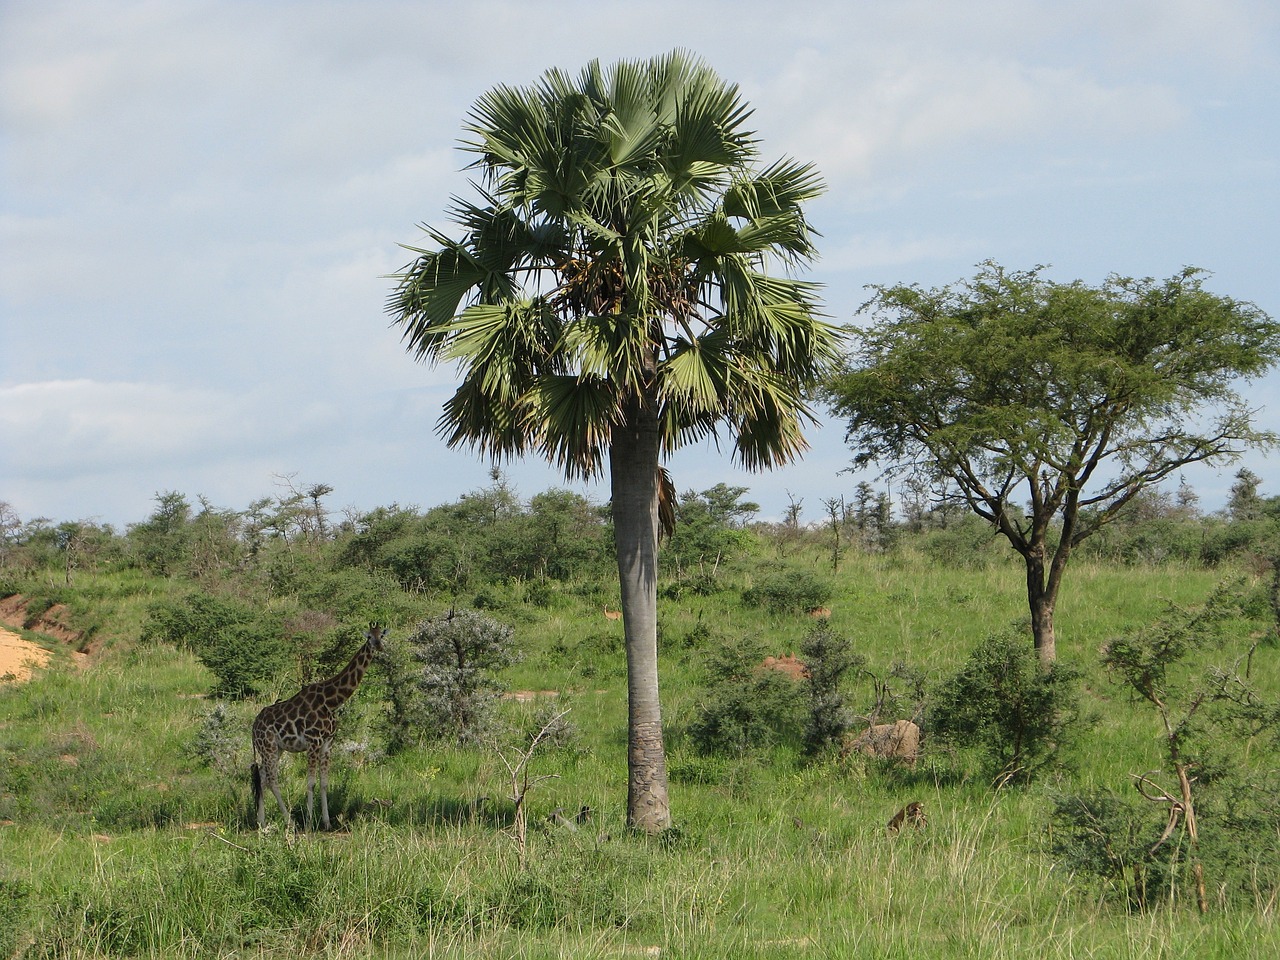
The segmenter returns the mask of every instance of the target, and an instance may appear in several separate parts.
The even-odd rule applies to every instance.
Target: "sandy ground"
[[[19,681],[29,679],[33,667],[45,666],[50,657],[50,653],[39,645],[26,640],[11,631],[0,629],[0,683],[11,676]]]

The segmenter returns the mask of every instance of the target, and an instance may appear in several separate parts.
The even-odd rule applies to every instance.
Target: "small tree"
[[[848,511],[843,497],[833,497],[823,499],[823,505],[827,513],[827,526],[832,535],[831,558],[832,572],[837,574],[843,551],[841,532],[846,522]]]
[[[558,778],[558,774],[531,775],[529,767],[535,753],[549,741],[553,741],[557,734],[564,726],[564,719],[570,711],[565,709],[548,718],[520,749],[516,752],[505,749],[496,739],[490,740],[489,745],[507,770],[511,790],[510,797],[514,807],[513,824],[513,837],[517,846],[519,868],[523,871],[528,865],[528,821],[527,798],[530,790],[541,782]]]
[[[864,667],[867,659],[854,653],[848,639],[834,632],[825,618],[818,621],[803,640],[800,649],[807,671],[808,711],[803,734],[804,750],[811,755],[817,754],[832,744],[839,744],[853,724],[843,689],[847,675]]]
[[[511,627],[471,610],[452,610],[421,622],[405,643],[417,665],[416,682],[407,684],[397,679],[392,680],[393,743],[407,742],[414,727],[428,739],[474,743],[482,741],[488,733],[494,708],[503,688],[495,676],[498,670],[518,660]],[[403,670],[392,670],[394,677],[400,677]]]
[[[1149,853],[1152,857],[1177,828],[1185,832],[1198,905],[1203,914],[1208,908],[1197,800],[1200,791],[1192,788],[1198,777],[1210,782],[1237,775],[1247,764],[1238,744],[1251,742],[1257,735],[1280,724],[1280,712],[1239,675],[1238,664],[1229,668],[1196,666],[1195,662],[1210,646],[1219,644],[1226,621],[1241,614],[1242,593],[1237,583],[1218,588],[1201,607],[1188,610],[1173,608],[1162,618],[1132,636],[1113,639],[1104,646],[1102,662],[1134,692],[1153,707],[1161,720],[1164,752],[1176,785],[1168,791],[1157,785],[1155,771],[1133,776],[1143,798],[1167,807],[1169,820],[1163,835]],[[1176,847],[1170,847],[1169,857],[1176,858]]]
[[[878,318],[870,329],[855,331],[857,351],[826,385],[830,406],[846,419],[856,467],[882,462],[891,473],[924,473],[942,497],[959,502],[992,524],[1024,559],[1034,646],[1046,666],[1056,657],[1055,607],[1069,557],[1080,542],[1111,521],[1138,493],[1190,463],[1226,464],[1247,448],[1272,444],[1274,436],[1253,427],[1253,412],[1233,388],[1235,380],[1263,375],[1280,357],[1280,326],[1255,306],[1208,293],[1201,286],[1202,272],[1189,267],[1164,282],[1111,277],[1100,287],[1049,282],[1039,268],[1014,273],[988,261],[971,282],[927,291],[917,286],[879,287],[864,309]]]
[[[1079,717],[1077,671],[1059,662],[1041,670],[1033,652],[1011,634],[992,636],[980,645],[956,674],[944,681],[936,692],[929,716],[930,734],[957,744],[975,746],[987,757],[988,772],[1001,782],[1030,780],[1049,763],[1061,761],[1061,751]]]

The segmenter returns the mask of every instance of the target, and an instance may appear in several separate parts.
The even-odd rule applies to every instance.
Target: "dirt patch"
[[[51,655],[48,650],[8,630],[0,629],[0,682],[9,681],[24,681],[29,679],[34,669],[46,666]]]
[[[25,629],[51,637],[75,649],[80,649],[84,637],[83,632],[72,629],[68,623],[68,611],[65,605],[56,604],[34,618],[29,615],[29,601],[19,593],[0,599],[0,622],[14,628]]]
[[[795,680],[801,680],[809,678],[809,671],[807,665],[793,654],[787,654],[781,657],[767,656],[760,665],[760,669],[774,670],[785,674]]]
[[[504,692],[501,698],[518,702],[529,702],[537,700],[541,698],[557,698],[559,695],[559,691],[551,690],[542,690],[538,691],[530,690],[519,690],[521,691]]]
[[[84,633],[69,627],[69,613],[65,605],[55,605],[37,616],[30,616],[28,599],[16,594],[0,599],[0,623],[16,629],[25,629],[57,641],[70,649],[76,667],[81,667],[88,661]],[[0,626],[0,679],[23,681],[30,679],[33,669],[45,667],[51,658],[51,651]]]

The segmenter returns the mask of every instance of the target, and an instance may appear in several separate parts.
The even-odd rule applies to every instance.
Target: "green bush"
[[[263,618],[247,604],[198,591],[177,599],[153,604],[142,632],[143,641],[165,641],[193,652],[215,675],[214,696],[234,699],[244,698],[263,691],[273,679],[286,672],[292,664],[291,650],[283,638],[280,623]]]
[[[825,606],[833,595],[831,586],[807,571],[799,570],[784,570],[773,572],[762,579],[760,583],[743,591],[743,601],[751,606],[763,607],[773,613],[781,614],[792,613],[803,613]]]
[[[983,756],[988,774],[1005,780],[1028,781],[1049,764],[1063,762],[1063,752],[1079,719],[1078,671],[1060,661],[1044,670],[1028,636],[1017,633],[993,636],[981,643],[956,674],[942,682],[935,694],[928,718],[928,734],[959,746],[974,748]]]
[[[855,654],[849,641],[832,630],[828,620],[824,619],[817,622],[801,643],[801,654],[809,674],[806,683],[807,713],[803,735],[803,747],[807,754],[814,755],[834,744],[839,744],[853,725],[843,690],[846,675],[865,666],[866,658]]]
[[[805,710],[803,685],[784,673],[760,667],[766,651],[758,640],[746,639],[727,645],[712,655],[708,664],[709,682],[688,732],[691,742],[703,754],[721,753],[738,756],[781,743],[795,743],[799,739]]]
[[[496,678],[497,671],[520,660],[512,628],[474,610],[454,610],[420,622],[403,644],[397,644],[384,654],[391,703],[392,745],[397,748],[423,740],[464,743],[477,743],[490,731],[496,703],[504,687]]]
[[[969,515],[952,521],[945,527],[929,529],[919,535],[917,541],[919,550],[933,562],[953,568],[986,569],[1007,558],[1008,552],[1007,544],[998,535],[990,524],[973,515]]]
[[[1095,791],[1090,793],[1057,795],[1053,799],[1051,851],[1056,860],[1073,873],[1098,880],[1109,897],[1121,899],[1134,907],[1141,907],[1156,890],[1148,887],[1151,880],[1144,868],[1147,850],[1158,837],[1149,836],[1143,821],[1143,812],[1134,801],[1127,801],[1109,791]]]

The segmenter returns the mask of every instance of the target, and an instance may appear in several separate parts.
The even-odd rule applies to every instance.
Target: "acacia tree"
[[[529,88],[497,87],[478,99],[466,121],[463,149],[476,154],[479,202],[454,199],[452,213],[461,238],[427,227],[432,247],[407,247],[418,257],[399,274],[388,308],[417,359],[457,363],[462,380],[438,424],[450,445],[466,444],[496,459],[538,452],[574,478],[609,472],[628,668],[629,726],[628,821],[645,832],[659,832],[671,823],[656,669],[656,576],[662,460],[676,448],[728,428],[737,460],[755,470],[788,462],[806,447],[801,427],[814,419],[804,393],[835,365],[841,333],[818,317],[815,286],[790,275],[815,252],[802,206],[824,188],[813,166],[785,159],[760,168],[756,136],[743,125],[751,114],[737,90],[694,56],[678,51],[649,60],[587,65],[576,79],[554,69]]]
[[[847,420],[847,439],[855,451],[854,465],[883,464],[890,473],[923,473],[944,500],[961,503],[992,524],[1024,559],[1034,644],[1044,665],[1056,658],[1054,610],[1070,554],[1079,543],[1113,519],[1139,492],[1189,463],[1227,463],[1249,447],[1270,444],[1274,436],[1254,428],[1253,415],[1232,385],[1270,369],[1280,352],[1280,327],[1254,305],[1211,294],[1202,288],[1202,271],[1189,267],[1165,281],[1111,277],[1100,287],[1048,281],[1040,268],[1011,273],[989,260],[969,282],[927,290],[914,285],[879,286],[862,310],[876,319],[869,328],[855,332],[856,348],[824,388],[832,409]]]

